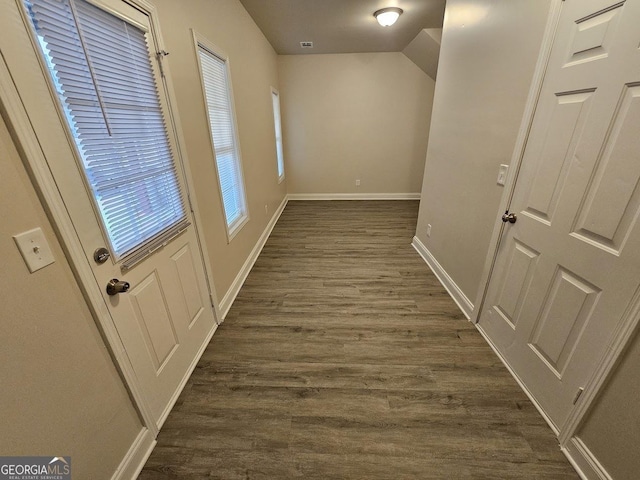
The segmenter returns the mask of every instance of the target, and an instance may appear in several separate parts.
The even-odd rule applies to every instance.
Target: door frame
[[[640,289],[636,291],[622,323],[614,330],[610,346],[596,369],[586,382],[584,391],[566,421],[556,429],[523,383],[505,361],[479,326],[480,316],[485,302],[489,284],[502,241],[505,224],[499,220],[501,216],[509,208],[515,189],[522,161],[536,111],[558,27],[563,4],[566,0],[552,0],[541,47],[512,157],[504,191],[495,218],[495,224],[486,258],[479,288],[475,298],[475,307],[470,319],[504,364],[558,437],[561,448],[576,469],[582,472],[586,469],[602,478],[608,478],[604,469],[579,439],[575,437],[583,421],[589,413],[598,395],[616,366],[625,348],[640,328]],[[572,457],[579,454],[580,462]]]
[[[110,354],[144,426],[155,439],[171,408],[167,408],[166,413],[157,424],[150,411],[140,385],[116,328],[92,269],[50,169],[48,161],[41,147],[1,49],[0,50],[0,114],[5,120],[45,209],[72,269],[81,291],[108,348]],[[202,346],[168,406],[172,407],[221,321],[221,313],[214,285],[211,264],[202,230],[198,228],[202,223],[194,194],[193,179],[184,149],[185,143],[179,118],[169,65],[164,59],[162,67],[164,73],[160,85],[167,99],[169,121],[176,144],[177,157],[176,164],[185,178],[186,200],[191,212],[202,263],[204,268],[210,305],[213,310],[215,325],[203,340]],[[154,39],[159,52],[165,52],[156,8],[146,0],[121,0],[148,14]],[[21,0],[14,0],[19,9],[25,28],[29,28]],[[37,48],[30,34],[33,51],[37,56]],[[38,57],[39,64],[43,65],[42,59]]]

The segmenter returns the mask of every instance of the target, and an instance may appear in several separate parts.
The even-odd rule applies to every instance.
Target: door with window
[[[161,57],[148,13],[123,0],[5,0],[2,9],[0,49],[83,247],[108,311],[133,369],[145,404],[159,429],[216,325],[201,252],[194,227],[162,76]]]
[[[557,430],[561,430],[585,386],[606,351],[616,329],[629,320],[632,305],[640,292],[640,139],[638,132],[640,121],[640,0],[566,0],[563,5],[554,42],[510,207],[516,223],[506,223],[479,324],[543,409]]]

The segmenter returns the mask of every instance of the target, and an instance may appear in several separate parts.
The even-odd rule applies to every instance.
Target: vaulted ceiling
[[[404,50],[418,35],[424,29],[436,29],[442,27],[445,4],[445,0],[240,0],[278,54],[360,53],[365,52],[399,52]],[[373,15],[374,11],[390,6],[403,8],[404,12],[395,25],[388,27],[380,27]],[[313,49],[302,48],[300,42],[313,41]]]

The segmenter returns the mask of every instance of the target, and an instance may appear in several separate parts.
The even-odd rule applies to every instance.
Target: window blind
[[[236,140],[234,115],[231,104],[229,83],[226,62],[199,44],[198,48],[211,133],[213,141],[216,161],[223,203],[228,229],[231,230],[245,218],[246,212],[244,197],[244,189]]]
[[[281,119],[279,95],[276,91],[272,91],[273,110],[274,114],[275,133],[277,157],[277,166],[278,176],[281,180],[284,176],[284,166],[283,153],[282,134]]]
[[[151,61],[145,32],[123,20],[82,0],[24,0],[32,21],[44,55],[80,154],[87,179],[98,207],[116,259],[140,248],[157,236],[187,223],[183,201]]]

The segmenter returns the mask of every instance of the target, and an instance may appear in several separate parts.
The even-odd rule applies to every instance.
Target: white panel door
[[[640,229],[637,222],[640,206],[640,0],[566,0],[563,4],[559,25],[509,210],[517,215],[517,223],[505,225],[479,324],[558,429],[562,428],[572,408],[579,388],[583,387],[605,352],[615,327],[625,320],[630,303],[640,284]]]
[[[91,264],[97,286],[103,294],[105,308],[111,317],[136,376],[146,405],[158,427],[162,424],[216,324],[200,249],[189,208],[185,204],[186,220],[190,224],[161,243],[153,246],[157,249],[131,266],[127,256],[117,260],[113,254],[104,264],[94,261],[94,253],[98,248],[109,246],[108,237],[86,181],[73,139],[41,59],[38,47],[34,41],[21,2],[2,0],[0,20],[0,52],[4,58],[83,247],[87,260]],[[101,0],[90,2],[115,18],[131,23],[130,28],[141,29],[145,34],[153,70],[173,158],[177,162],[178,182],[182,191],[186,189],[168,113],[163,81],[154,55],[157,50],[149,19],[145,13],[120,0]],[[105,286],[113,279],[129,282],[130,288],[126,293],[108,294]]]

